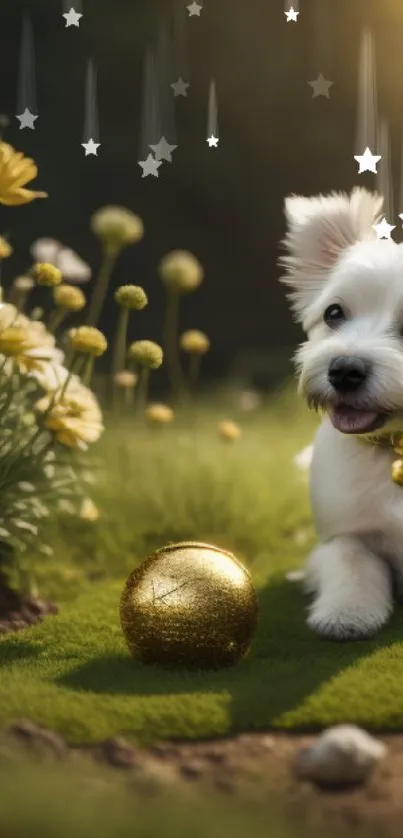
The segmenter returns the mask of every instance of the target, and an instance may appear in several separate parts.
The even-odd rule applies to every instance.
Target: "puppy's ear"
[[[350,195],[334,192],[329,195],[310,198],[295,196],[288,197],[285,202],[285,211],[288,228],[283,244],[289,253],[278,261],[287,271],[279,280],[291,288],[289,298],[297,319],[302,320],[304,310],[312,301],[322,286],[328,272],[338,260],[343,250],[359,241],[377,237],[373,226],[379,218],[379,214],[384,199],[376,193],[371,193],[362,188],[355,188]]]

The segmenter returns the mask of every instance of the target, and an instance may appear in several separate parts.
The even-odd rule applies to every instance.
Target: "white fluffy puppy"
[[[320,635],[339,640],[370,637],[387,622],[393,608],[393,579],[399,591],[403,590],[403,488],[391,479],[391,466],[397,456],[394,449],[403,431],[403,247],[390,240],[378,240],[374,229],[383,201],[378,195],[356,187],[350,195],[338,194],[308,198],[293,196],[286,199],[285,207],[288,229],[284,243],[288,253],[280,260],[287,273],[280,280],[289,286],[293,309],[307,336],[296,357],[300,375],[300,391],[312,407],[324,409],[325,416],[315,440],[311,472],[311,501],[319,543],[308,560],[305,578],[306,590],[314,596],[309,611],[309,625]]]

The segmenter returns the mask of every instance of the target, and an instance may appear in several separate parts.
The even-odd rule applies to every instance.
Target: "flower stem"
[[[201,354],[192,354],[189,359],[188,379],[189,385],[189,389],[193,395],[196,390],[199,378],[200,373],[201,361]]]
[[[127,308],[121,307],[119,312],[112,366],[112,374],[114,376],[125,368],[127,341],[127,337],[129,318],[129,309]],[[119,388],[113,379],[113,388],[112,392],[113,406],[116,410],[119,404]]]
[[[129,317],[129,309],[121,307],[119,314],[114,348],[113,363],[113,372],[114,374],[124,369],[125,365],[127,340],[127,336]]]
[[[143,367],[141,371],[137,387],[136,400],[136,406],[139,411],[143,413],[145,409],[147,404],[149,383],[150,375],[150,369],[147,367]]]
[[[134,387],[129,387],[131,388],[124,388],[124,393],[123,400],[125,407],[129,408],[133,407],[134,403]]]
[[[61,324],[65,318],[68,313],[66,309],[62,308],[55,308],[51,314],[47,326],[48,331],[54,334]]]
[[[169,378],[174,395],[182,402],[186,394],[186,384],[180,360],[178,349],[179,304],[179,295],[170,291],[168,293],[165,317],[164,336],[164,348]]]
[[[81,380],[84,385],[88,387],[90,386],[94,367],[94,356],[89,356],[91,357],[87,357],[85,366],[81,375]]]
[[[16,288],[12,286],[9,294],[8,295],[8,302],[14,305],[21,314],[24,310],[26,302],[28,298],[29,292],[21,289]]]
[[[96,326],[99,320],[105,300],[110,280],[116,260],[116,253],[105,250],[99,273],[91,299],[87,319],[87,325]]]

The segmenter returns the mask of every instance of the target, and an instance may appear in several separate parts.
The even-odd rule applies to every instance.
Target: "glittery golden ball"
[[[391,472],[392,476],[392,480],[399,485],[403,486],[403,459],[398,459],[392,463],[392,468]]]
[[[257,620],[258,606],[256,594],[249,573],[231,553],[213,546],[195,542],[184,542],[162,548],[147,558],[129,577],[121,597],[120,614],[123,632],[133,657],[145,663],[203,668],[215,668],[235,663],[248,651]]]

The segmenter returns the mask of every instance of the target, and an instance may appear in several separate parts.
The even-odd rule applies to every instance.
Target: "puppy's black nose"
[[[329,367],[328,374],[328,379],[331,384],[336,390],[346,392],[352,392],[358,389],[364,383],[368,376],[369,372],[369,365],[364,362],[361,358],[353,356],[341,356],[332,360]]]

